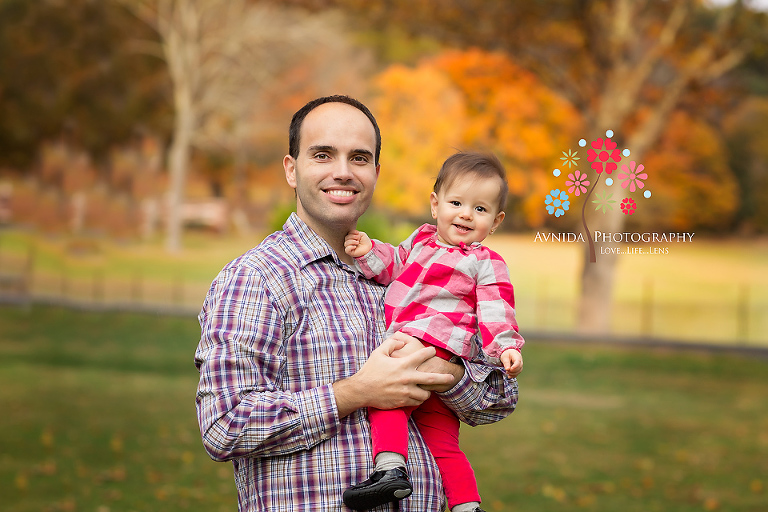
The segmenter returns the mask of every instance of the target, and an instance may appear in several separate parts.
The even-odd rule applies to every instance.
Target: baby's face
[[[504,217],[504,212],[500,212],[498,206],[501,184],[499,179],[479,179],[472,175],[458,178],[449,186],[445,188],[438,194],[432,193],[431,198],[432,215],[437,221],[437,232],[439,241],[449,245],[457,246],[461,243],[468,245],[474,242],[482,242],[500,223]]]

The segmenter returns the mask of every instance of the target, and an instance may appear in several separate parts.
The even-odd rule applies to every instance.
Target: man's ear
[[[430,196],[431,213],[433,218],[435,219],[437,218],[437,214],[438,198],[436,193],[432,192]]]
[[[291,188],[296,189],[296,174],[295,159],[289,155],[285,155],[283,162],[285,173],[286,180]]]

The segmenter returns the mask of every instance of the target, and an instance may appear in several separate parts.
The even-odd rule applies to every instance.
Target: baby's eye
[[[453,206],[457,207],[461,206],[461,203],[459,201],[455,201],[456,200],[448,202]]]
[[[479,206],[474,209],[478,212],[485,212],[488,210],[485,207]]]

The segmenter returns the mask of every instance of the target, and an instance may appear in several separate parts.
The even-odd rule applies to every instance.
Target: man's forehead
[[[359,140],[353,141],[358,145],[362,142],[366,142],[375,148],[376,140],[375,130],[372,123],[364,113],[353,106],[338,102],[331,102],[319,106],[308,113],[301,127],[301,146],[305,147],[317,144],[332,145],[336,146],[345,142],[352,143],[351,136]],[[312,141],[308,139],[317,139]]]

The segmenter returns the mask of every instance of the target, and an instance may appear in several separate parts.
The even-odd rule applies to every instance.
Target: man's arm
[[[307,449],[338,433],[339,423],[331,384],[292,392],[286,391],[281,382],[285,376],[287,362],[283,345],[283,323],[284,313],[259,274],[251,269],[234,268],[220,274],[209,293],[200,316],[201,338],[195,356],[195,363],[200,373],[196,399],[198,421],[204,447],[212,459],[220,461],[246,456],[266,456],[281,455]]]
[[[264,456],[281,455],[307,449],[338,433],[341,418],[362,407],[390,408],[405,405],[417,405],[429,396],[419,385],[445,384],[452,380],[450,376],[420,372],[415,369],[425,360],[434,355],[434,349],[429,348],[408,358],[394,359],[390,353],[403,343],[401,335],[385,340],[356,374],[335,383],[291,393],[283,389],[279,383],[284,376],[286,361],[282,345],[283,315],[262,279],[251,270],[235,269],[219,276],[207,298],[200,316],[201,338],[195,357],[200,376],[196,400],[199,425],[204,446],[212,459],[221,461],[244,456]]]

